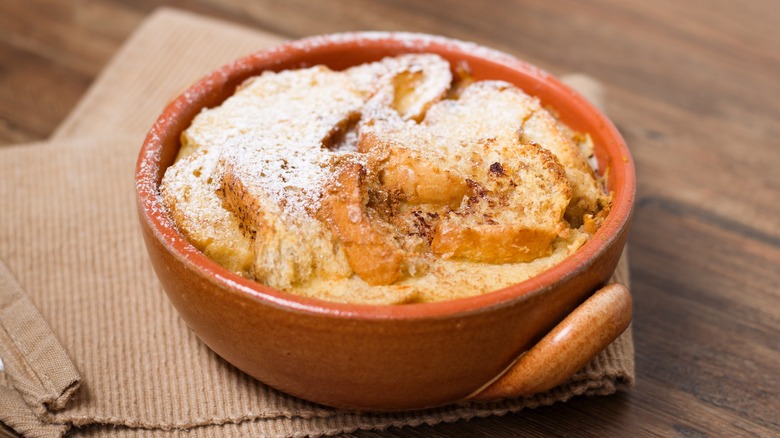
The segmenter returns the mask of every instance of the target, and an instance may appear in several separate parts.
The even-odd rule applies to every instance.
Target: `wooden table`
[[[604,81],[607,93],[607,110],[632,149],[638,170],[638,200],[630,243],[635,311],[634,332],[637,354],[637,386],[629,392],[603,398],[585,398],[517,414],[427,427],[395,429],[383,433],[361,432],[358,436],[413,435],[418,436],[590,435],[778,436],[780,425],[780,2],[767,0],[694,2],[629,0],[561,1],[336,1],[332,2],[211,0],[141,1],[101,0],[5,0],[0,3],[0,145],[44,140],[67,114],[134,27],[156,7],[165,4],[254,26],[294,38],[319,33],[365,29],[422,31],[470,40],[510,52],[557,74],[582,71]]]

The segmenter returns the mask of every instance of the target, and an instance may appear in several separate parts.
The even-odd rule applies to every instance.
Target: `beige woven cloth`
[[[567,400],[576,395],[605,395],[630,386],[634,380],[633,347],[630,330],[563,386],[535,397],[484,403],[463,403],[435,409],[401,413],[351,413],[320,406],[275,391],[235,369],[204,346],[177,316],[158,283],[145,253],[135,209],[133,173],[136,155],[145,133],[168,100],[203,74],[239,56],[280,42],[277,36],[163,8],[145,21],[119,52],[74,111],[47,143],[0,148],[0,291],[0,356],[5,368],[0,373],[0,421],[30,438],[69,435],[120,436],[302,436],[445,422],[506,413]],[[592,99],[599,99],[586,77],[569,79]],[[627,261],[622,259],[616,280],[628,283]]]

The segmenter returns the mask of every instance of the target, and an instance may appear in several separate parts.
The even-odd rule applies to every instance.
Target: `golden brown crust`
[[[432,252],[446,258],[458,258],[478,262],[498,264],[508,263],[525,262],[549,255],[552,251],[551,243],[557,234],[544,229],[537,230],[505,224],[494,224],[488,223],[467,227],[457,226],[452,223],[442,223],[436,229],[432,244]]]
[[[427,156],[421,151],[415,151],[398,145],[394,145],[390,139],[374,132],[370,132],[360,137],[359,150],[368,152],[368,165],[377,173],[378,183],[401,200],[413,204],[429,204],[457,206],[468,192],[468,186],[463,177],[448,169],[441,166],[435,156]]]
[[[371,218],[365,204],[367,199],[366,171],[362,165],[343,160],[337,168],[333,179],[326,189],[317,217],[328,225],[332,233],[338,237],[342,243],[350,265],[357,275],[369,284],[373,285],[392,284],[400,278],[404,256],[403,252],[387,231],[382,229],[378,221]]]
[[[549,255],[552,250],[552,242],[567,229],[562,217],[571,196],[571,190],[562,167],[553,154],[537,145],[512,143],[508,147],[511,152],[503,155],[504,160],[491,163],[480,162],[482,172],[474,172],[475,180],[469,180],[472,185],[472,194],[461,207],[446,214],[437,225],[431,246],[433,252],[444,257],[457,258],[486,263],[508,263],[525,262]]]

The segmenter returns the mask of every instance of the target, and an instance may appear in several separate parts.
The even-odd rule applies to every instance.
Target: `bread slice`
[[[164,202],[177,224],[192,243],[210,257],[227,268],[240,271],[276,287],[287,287],[312,270],[312,260],[290,257],[289,246],[282,246],[269,235],[268,239],[254,239],[258,231],[276,230],[283,235],[290,230],[280,215],[274,220],[268,219],[279,205],[266,202],[267,193],[250,190],[252,179],[238,172],[227,176],[232,188],[241,188],[252,194],[232,193],[226,189],[223,178],[225,165],[236,162],[235,158],[246,150],[230,146],[249,142],[270,149],[292,148],[303,154],[308,150],[321,151],[325,140],[333,137],[357,115],[363,99],[349,84],[345,76],[322,67],[277,73],[269,72],[248,80],[220,106],[202,111],[182,135],[185,156],[168,169],[161,187]],[[246,215],[238,215],[235,199],[239,195],[256,209],[252,220]],[[254,152],[262,156],[263,152],[256,147]],[[294,251],[305,252],[304,247],[299,247]],[[292,265],[284,264],[290,258]]]
[[[525,262],[549,255],[552,251],[554,240],[568,229],[562,218],[571,197],[571,189],[561,165],[552,153],[532,143],[522,143],[515,139],[503,139],[483,144],[485,159],[473,160],[474,170],[468,181],[471,189],[469,196],[458,209],[447,212],[436,226],[431,246],[434,253],[446,258],[452,257],[493,264]]]
[[[363,100],[359,92],[350,86],[345,75],[320,66],[307,69],[262,75],[243,86],[231,99],[240,100],[240,106],[233,108],[233,101],[226,102],[210,114],[223,126],[218,135],[224,135],[226,126],[237,128],[233,136],[223,143],[216,172],[220,182],[219,194],[227,210],[237,217],[243,227],[254,234],[252,275],[259,281],[278,289],[289,289],[315,275],[327,278],[352,275],[343,253],[323,224],[312,217],[313,206],[320,198],[323,184],[317,182],[330,172],[327,146],[358,116]],[[202,136],[209,131],[202,129],[195,134]],[[207,139],[212,142],[222,140],[218,137]]]
[[[278,72],[265,72],[246,81],[237,89],[234,95],[224,101],[220,106],[202,111],[182,134],[183,148],[193,145],[196,149],[203,146],[220,147],[230,139],[239,136],[247,136],[279,143],[298,144],[320,147],[324,138],[336,135],[349,119],[357,116],[364,100],[360,93],[351,86],[346,76],[321,65],[311,68]]]
[[[449,63],[438,55],[430,54],[407,54],[394,57],[387,57],[378,62],[359,65],[346,70],[345,73],[353,86],[362,92],[366,99],[372,98],[384,107],[394,109],[403,120],[411,120],[420,121],[430,106],[444,98],[450,89],[453,79]]]
[[[564,167],[566,176],[572,188],[572,199],[566,210],[566,219],[575,227],[582,225],[584,214],[594,214],[599,210],[605,196],[598,186],[592,171],[577,145],[561,130],[555,118],[539,104],[538,99],[527,95],[518,88],[501,81],[480,81],[470,85],[463,91],[458,100],[449,100],[430,108],[422,124],[429,127],[436,132],[453,134],[461,138],[468,135],[484,138],[511,139],[516,138],[522,143],[531,143],[536,144],[550,151]],[[475,119],[475,113],[481,116]]]
[[[505,263],[527,261],[550,254],[553,240],[568,228],[562,218],[571,198],[571,189],[563,167],[551,152],[535,144],[522,142],[516,131],[506,132],[504,124],[494,118],[492,111],[474,109],[470,100],[446,100],[432,105],[421,124],[403,120],[392,112],[382,111],[379,105],[370,113],[374,118],[361,121],[359,150],[366,152],[371,172],[377,175],[377,183],[389,193],[391,207],[384,219],[395,225],[404,241],[427,231],[430,251],[440,256],[489,263]],[[467,96],[472,84],[462,95]]]
[[[255,138],[237,138],[223,148],[218,165],[221,183],[218,192],[226,207],[255,237],[252,249],[254,256],[251,272],[253,277],[272,287],[286,290],[304,282],[313,276],[328,279],[344,278],[353,274],[340,244],[324,224],[312,216],[318,208],[325,178],[331,171],[328,157],[321,151],[291,148],[282,152],[279,148],[259,149]]]
[[[229,270],[249,276],[253,262],[252,239],[235,216],[222,207],[222,201],[216,194],[219,184],[213,173],[217,163],[219,149],[201,148],[180,160],[166,171],[160,187],[162,201],[172,219],[190,243],[200,250],[208,257]]]

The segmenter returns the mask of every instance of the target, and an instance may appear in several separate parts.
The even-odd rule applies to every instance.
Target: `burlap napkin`
[[[360,429],[383,429],[390,426],[430,424],[512,412],[569,399],[576,395],[608,394],[633,384],[633,346],[630,329],[562,387],[534,397],[485,403],[463,403],[430,410],[380,414],[344,412],[312,404],[275,391],[241,373],[206,348],[179,319],[160,287],[145,254],[135,213],[133,170],[137,152],[145,133],[168,99],[206,72],[241,55],[280,42],[278,37],[175,11],[162,9],[146,20],[123,47],[70,116],[47,143],[3,148],[0,152],[0,256],[0,338],[0,354],[5,370],[0,372],[0,420],[24,436],[96,435],[137,436],[296,436],[329,434]],[[599,88],[588,78],[572,77],[572,84],[594,99]],[[628,284],[627,260],[623,259],[616,274],[617,280]]]

